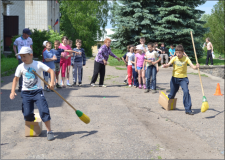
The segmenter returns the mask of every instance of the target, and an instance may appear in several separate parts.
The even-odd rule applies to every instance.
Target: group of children
[[[158,61],[162,60],[164,55],[166,51],[165,47],[163,42],[160,47],[162,48],[158,49],[158,43],[149,43],[145,46],[145,38],[141,38],[140,41],[141,44],[136,46],[131,45],[127,46],[128,53],[122,58],[127,65],[127,72],[128,84],[131,88],[132,84],[135,88],[139,87],[140,89],[144,88],[146,93],[150,92],[150,87],[152,90],[152,94],[157,93],[156,88],[156,75],[159,70]],[[170,45],[169,54],[170,58],[170,62],[165,64],[161,61],[162,67],[165,68],[170,67],[168,66],[173,65],[173,72],[172,77],[170,83],[170,93],[168,96],[169,99],[174,99],[175,96],[180,86],[183,91],[183,102],[185,109],[185,113],[189,115],[193,115],[194,114],[191,109],[192,105],[188,87],[189,81],[187,75],[187,64],[189,64],[191,68],[195,69],[199,68],[199,64],[193,65],[191,61],[186,54],[182,45],[177,45],[176,48],[173,48],[173,45]]]
[[[67,86],[72,86],[76,86],[77,80],[77,75],[78,77],[78,85],[81,86],[82,84],[82,73],[83,67],[86,63],[86,59],[85,52],[83,48],[81,48],[83,42],[79,39],[76,40],[76,48],[72,49],[71,49],[73,41],[69,40],[65,35],[63,38],[62,36],[62,43],[58,40],[57,39],[54,43],[54,47],[52,50],[52,46],[51,42],[47,42],[47,41],[43,42],[43,46],[45,47],[43,51],[43,60],[44,64],[45,64],[53,70],[55,71],[55,86],[58,88],[64,88],[66,87],[65,82],[66,78],[65,77],[67,74],[67,83],[66,81]],[[69,82],[69,78],[70,68],[74,69],[73,70],[73,84],[71,85]],[[48,83],[49,75],[46,71],[44,74],[44,78]],[[61,85],[59,85],[59,75],[61,69],[61,77],[62,77],[61,81]],[[49,92],[52,91],[46,86],[45,85],[45,90]]]
[[[131,88],[132,84],[135,88],[140,88],[140,89],[144,88],[146,93],[150,92],[150,88],[151,89],[153,94],[157,93],[156,88],[156,75],[159,71],[159,68],[158,63],[161,59],[161,64],[168,64],[168,59],[172,60],[176,55],[174,46],[171,43],[169,51],[169,57],[167,53],[167,50],[164,45],[164,43],[161,43],[161,47],[159,49],[158,46],[158,42],[152,43],[151,42],[146,45],[145,44],[145,38],[143,37],[141,38],[140,39],[140,44],[136,46],[130,45],[127,46],[127,51],[128,51],[122,58],[127,67],[127,75],[125,81],[124,79],[124,83],[127,83]],[[184,51],[183,54],[187,57],[188,57]],[[165,56],[166,63],[164,63],[164,58]]]

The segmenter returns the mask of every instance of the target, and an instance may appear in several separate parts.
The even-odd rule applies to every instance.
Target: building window
[[[98,50],[101,46],[101,44],[98,44],[97,47]]]

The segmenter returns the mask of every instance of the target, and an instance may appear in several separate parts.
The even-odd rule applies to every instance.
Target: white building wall
[[[49,0],[48,3],[48,26],[50,25],[52,28],[54,30],[58,32],[59,32],[59,22],[58,24],[54,26],[55,23],[58,18],[59,21],[59,4],[55,2],[57,1],[53,0]]]
[[[18,34],[21,35],[23,31],[23,30],[25,27],[25,1],[10,1],[14,4],[8,5],[7,6],[7,16],[19,16],[19,25],[18,29],[19,27]]]
[[[25,1],[25,27],[31,29],[46,30],[48,29],[47,24],[48,17],[47,16],[47,5],[48,1]]]
[[[37,1],[33,0],[35,1],[25,1],[25,26],[26,28],[42,30],[48,30],[48,26],[50,25],[54,30],[54,27],[53,26],[57,18],[59,18],[59,5],[55,0],[41,1]],[[58,24],[55,27],[55,31],[56,29],[59,33],[59,26]]]

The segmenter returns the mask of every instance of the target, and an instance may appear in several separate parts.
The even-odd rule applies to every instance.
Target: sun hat
[[[20,51],[17,55],[24,54],[33,54],[33,50],[29,47],[22,47]]]
[[[138,45],[137,44],[136,49],[143,50],[144,50],[142,45]]]
[[[49,41],[44,41],[43,44],[43,46],[46,46],[46,43]]]

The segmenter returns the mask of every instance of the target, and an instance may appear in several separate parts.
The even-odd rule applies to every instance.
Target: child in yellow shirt
[[[193,113],[191,110],[192,105],[188,87],[189,81],[187,75],[187,64],[188,64],[194,69],[195,69],[199,68],[199,64],[193,65],[191,61],[188,57],[184,56],[184,49],[182,45],[178,45],[177,47],[176,45],[175,52],[176,56],[172,58],[168,64],[164,64],[163,67],[163,68],[167,68],[171,65],[173,64],[173,72],[172,77],[170,83],[170,93],[168,96],[169,99],[174,99],[174,98],[179,88],[180,85],[183,91],[183,102],[185,109],[185,113],[191,115],[193,115]]]

